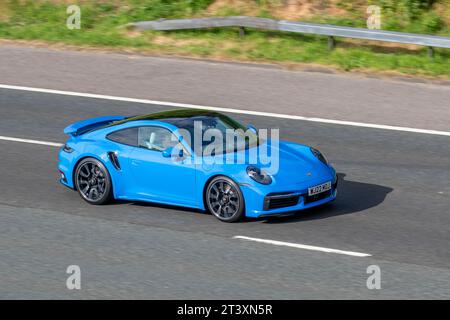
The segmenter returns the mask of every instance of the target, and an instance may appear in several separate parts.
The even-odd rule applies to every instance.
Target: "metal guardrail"
[[[242,16],[233,16],[231,17],[219,17],[192,19],[188,19],[168,20],[162,19],[154,21],[144,21],[130,24],[130,26],[140,30],[158,30],[165,31],[172,30],[193,29],[227,27],[240,27],[240,35],[244,35],[244,28],[248,28],[309,34],[314,34],[328,36],[330,47],[334,47],[335,43],[334,37],[342,37],[378,41],[420,45],[429,47],[429,54],[433,54],[432,47],[446,48],[450,48],[450,38],[436,36],[389,31],[337,26],[331,25],[297,22]]]

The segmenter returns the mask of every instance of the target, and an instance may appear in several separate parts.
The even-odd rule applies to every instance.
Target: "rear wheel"
[[[77,190],[81,197],[90,204],[99,205],[107,203],[112,198],[112,183],[107,169],[101,162],[93,158],[86,158],[79,163],[76,169],[74,177]]]
[[[244,199],[241,191],[238,185],[232,180],[224,176],[218,176],[209,183],[205,193],[205,200],[208,210],[218,219],[225,222],[233,222],[238,220],[244,216]]]

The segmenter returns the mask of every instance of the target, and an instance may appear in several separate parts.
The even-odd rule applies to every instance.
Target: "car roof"
[[[203,117],[217,117],[226,122],[232,123],[236,126],[240,127],[239,123],[225,115],[215,111],[198,109],[175,109],[177,110],[172,110],[155,113],[144,115],[129,117],[125,119],[116,121],[110,125],[114,126],[137,121],[159,121],[174,125],[178,127],[178,123],[183,120],[194,118]]]
[[[127,118],[119,122],[123,123],[131,121],[150,120],[158,120],[163,121],[168,119],[179,118],[185,118],[183,119],[201,116],[210,116],[214,117],[219,116],[224,116],[217,112],[212,111],[208,110],[194,109],[177,109],[175,110],[164,111],[145,115],[141,115]]]

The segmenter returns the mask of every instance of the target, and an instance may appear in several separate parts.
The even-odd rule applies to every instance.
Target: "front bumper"
[[[317,181],[306,186],[297,186],[297,188],[292,188],[281,190],[272,190],[268,194],[266,190],[262,190],[249,186],[242,186],[241,190],[243,192],[246,203],[246,217],[256,218],[268,216],[282,215],[282,214],[306,209],[321,205],[334,200],[337,196],[338,180],[337,175],[332,183],[332,189],[313,197],[308,197],[308,187],[310,187],[324,183],[328,181]]]

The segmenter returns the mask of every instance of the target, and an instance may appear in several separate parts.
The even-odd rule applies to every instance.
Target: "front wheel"
[[[101,162],[93,158],[86,158],[79,163],[77,167],[74,175],[76,187],[81,197],[90,204],[99,205],[107,203],[112,198],[112,183],[107,169]]]
[[[242,218],[244,214],[244,207],[245,207],[243,195],[238,185],[232,180],[224,176],[218,176],[209,183],[205,193],[205,200],[208,210],[218,219],[225,222],[234,222]]]

